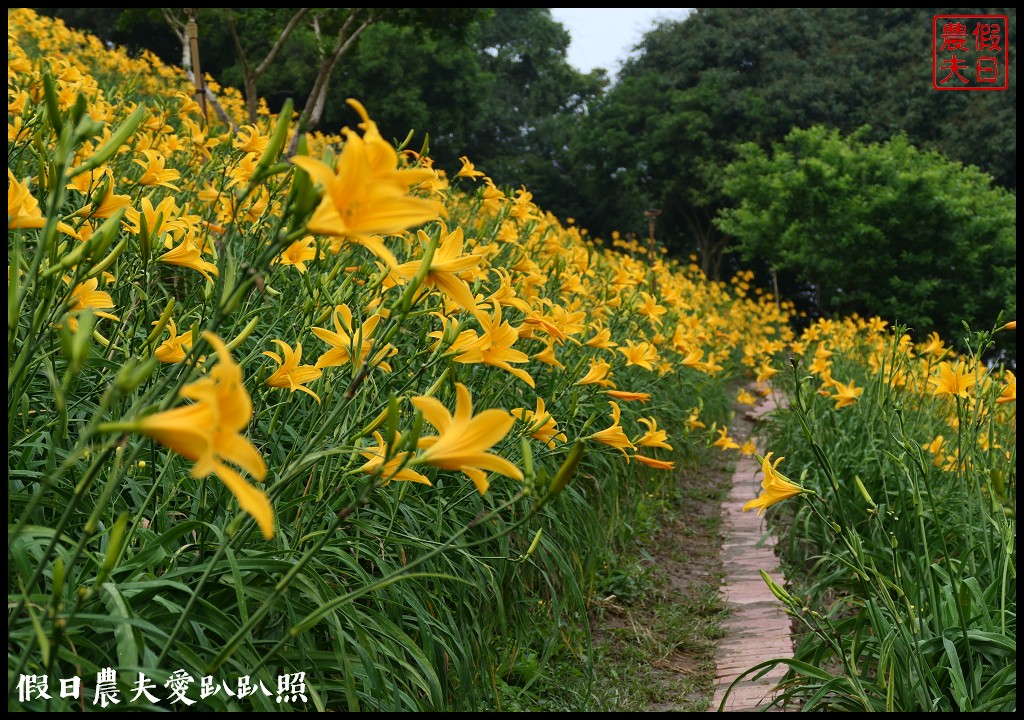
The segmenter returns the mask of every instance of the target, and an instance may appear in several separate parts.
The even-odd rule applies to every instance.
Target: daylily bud
[[[556,474],[551,483],[545,496],[539,505],[543,505],[556,497],[568,484],[574,476],[577,468],[584,454],[585,446],[585,442],[581,440],[576,442]]]
[[[76,377],[88,358],[92,345],[92,339],[95,322],[95,315],[90,308],[85,308],[77,318],[77,326],[73,335],[67,325],[61,328],[60,336],[62,351],[69,362],[68,371],[70,377]]]

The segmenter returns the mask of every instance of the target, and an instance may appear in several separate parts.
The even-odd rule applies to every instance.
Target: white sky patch
[[[599,67],[606,69],[610,77],[614,79],[623,62],[642,37],[659,20],[683,20],[693,8],[550,8],[553,19],[563,24],[570,33],[572,38],[568,53],[568,63],[585,73]]]

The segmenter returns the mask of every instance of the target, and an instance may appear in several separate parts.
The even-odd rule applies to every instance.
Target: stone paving
[[[758,518],[755,510],[742,512],[743,505],[759,494],[762,477],[756,459],[744,457],[737,461],[730,495],[722,504],[722,530],[724,538],[721,553],[724,575],[721,591],[731,613],[722,625],[726,634],[719,644],[716,655],[715,695],[709,710],[718,711],[729,685],[746,670],[766,660],[793,655],[790,618],[762,580],[759,570],[764,570],[778,582],[784,582],[774,549],[774,538],[768,535],[763,516]],[[779,665],[757,680],[746,679],[733,687],[723,711],[753,711],[761,709],[770,702],[773,689],[786,670],[786,665]],[[774,400],[769,399],[746,415],[748,420],[755,420],[775,407]],[[743,442],[738,432],[734,437]]]

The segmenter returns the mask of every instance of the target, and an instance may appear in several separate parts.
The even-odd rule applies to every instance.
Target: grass
[[[726,608],[719,594],[722,572],[718,556],[720,524],[719,505],[729,486],[729,464],[716,452],[706,451],[698,464],[681,474],[679,483],[664,497],[655,498],[652,513],[637,526],[633,537],[608,553],[599,573],[588,617],[593,637],[591,656],[583,659],[564,654],[554,658],[541,673],[546,680],[526,689],[506,685],[503,691],[503,711],[628,712],[656,710],[701,711],[708,709],[714,689],[716,643],[723,633],[720,623]]]

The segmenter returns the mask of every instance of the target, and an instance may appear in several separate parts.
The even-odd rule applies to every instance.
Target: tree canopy
[[[794,272],[814,298],[820,313],[876,315],[911,326],[919,337],[932,330],[949,339],[963,336],[962,320],[975,329],[991,329],[1001,311],[1005,320],[1015,317],[1016,275],[1016,204],[1014,194],[993,185],[990,177],[973,167],[950,161],[938,153],[918,150],[902,135],[885,142],[864,142],[870,127],[845,137],[837,130],[816,126],[806,130],[796,129],[767,153],[753,143],[740,147],[740,158],[725,170],[723,190],[737,206],[723,211],[717,225],[736,239],[744,259],[757,258]]]
[[[647,33],[623,68],[616,83],[592,108],[574,145],[576,164],[589,197],[614,198],[613,203],[594,203],[578,213],[583,223],[599,233],[643,228],[643,208],[660,207],[659,236],[678,252],[699,251],[705,271],[716,276],[729,242],[713,222],[725,203],[722,169],[734,160],[739,144],[753,142],[764,148],[797,129],[819,124],[849,132],[868,124],[867,140],[885,140],[903,132],[913,144],[979,167],[1004,187],[1015,188],[1015,71],[1008,92],[936,92],[932,87],[932,18],[937,9],[878,8],[772,9],[712,8],[697,10],[684,20],[663,22]],[[1010,57],[1015,58],[1015,10],[1004,11],[1010,16]]]

